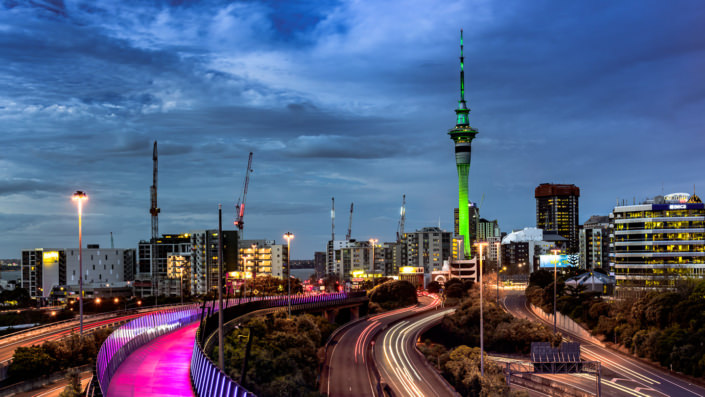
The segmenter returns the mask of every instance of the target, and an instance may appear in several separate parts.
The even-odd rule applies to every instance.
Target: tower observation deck
[[[469,226],[468,193],[468,180],[471,157],[471,143],[478,131],[469,125],[468,117],[470,110],[467,106],[464,95],[464,67],[463,44],[463,33],[461,29],[460,54],[460,98],[458,103],[458,107],[455,111],[456,115],[456,126],[448,132],[455,145],[455,154],[458,177],[459,205],[459,232],[463,237],[464,252],[467,259],[471,257],[471,252]]]

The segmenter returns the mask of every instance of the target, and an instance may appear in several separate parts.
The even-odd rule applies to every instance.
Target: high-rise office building
[[[29,291],[31,297],[49,297],[54,287],[74,287],[79,285],[79,277],[81,277],[79,266],[79,248],[62,248],[58,249],[39,248],[22,250],[22,273],[21,285]],[[82,249],[83,286],[86,290],[95,288],[125,286],[127,281],[132,281],[132,273],[135,261],[135,249],[110,248],[105,250],[97,245],[89,245]]]
[[[619,298],[641,295],[651,290],[672,289],[676,287],[679,281],[689,278],[705,278],[705,206],[697,196],[684,193],[675,193],[636,205],[625,205],[615,207],[610,215],[611,246],[610,257],[610,269],[616,277],[616,286],[615,295]]]
[[[176,266],[189,266],[187,273],[189,290],[194,294],[203,294],[217,288],[218,282],[218,251],[219,239],[217,230],[205,230],[181,234],[165,234],[153,241],[140,241],[138,245],[138,271],[135,277],[135,287],[137,296],[150,295],[156,292],[162,295],[179,295],[182,281],[179,277],[174,277],[174,272],[169,272],[169,265]],[[223,230],[223,273],[237,270],[238,256],[237,248],[238,244],[237,231],[231,231]],[[181,264],[188,260],[188,264]]]
[[[437,227],[427,227],[415,232],[405,233],[405,237],[407,254],[407,262],[406,266],[419,267],[423,267],[425,272],[430,274],[433,270],[442,270],[443,262],[451,257],[452,239],[452,234]]]
[[[190,258],[190,283],[189,287],[192,294],[205,294],[213,290],[217,290],[218,280],[218,249],[219,241],[217,229],[194,231],[186,235],[189,239],[191,253]],[[227,273],[239,270],[238,265],[238,249],[239,245],[238,232],[235,230],[223,230],[222,246],[223,254],[223,271]],[[173,279],[172,283],[178,281],[178,279]]]
[[[468,181],[471,158],[471,143],[478,131],[469,125],[468,117],[470,110],[467,106],[464,95],[464,68],[463,45],[462,31],[461,29],[460,56],[460,98],[458,103],[458,107],[455,111],[456,115],[456,126],[448,132],[455,145],[455,155],[458,178],[458,186],[459,214],[458,218],[459,230],[458,234],[463,236],[465,243],[464,248],[465,256],[469,258],[471,255],[471,246],[468,242],[473,241],[469,228],[468,193]]]
[[[286,277],[287,256],[288,248],[286,244],[278,244],[273,240],[241,240],[239,250],[240,264],[239,268],[244,270],[247,278],[261,276],[270,276],[282,279]]]
[[[598,269],[609,270],[609,217],[594,215],[585,222],[579,232],[579,241],[580,253],[579,258],[581,269]]]
[[[481,217],[477,223],[477,231],[476,236],[477,240],[482,241],[489,241],[490,238],[500,237],[500,231],[499,226],[497,220],[490,221]]]
[[[552,233],[560,235],[568,240],[567,248],[569,253],[575,253],[579,252],[579,238],[578,234],[579,226],[579,203],[580,189],[574,185],[544,183],[540,185],[535,189],[536,206],[536,227],[543,230],[547,233]]]

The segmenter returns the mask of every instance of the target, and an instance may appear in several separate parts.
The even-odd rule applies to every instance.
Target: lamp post
[[[484,377],[484,327],[483,304],[483,285],[482,281],[483,259],[483,247],[488,246],[488,242],[480,242],[474,244],[479,246],[479,272],[480,294],[480,345],[481,353],[480,351],[481,371],[481,376]]]
[[[78,214],[78,223],[79,245],[79,304],[80,330],[79,334],[82,339],[83,333],[83,302],[84,298],[83,293],[83,288],[82,253],[82,204],[84,200],[87,200],[87,195],[82,191],[77,191],[73,194],[72,199],[77,202]]]
[[[290,241],[294,238],[294,234],[287,232],[283,236],[287,241],[287,283],[288,305],[287,303],[288,309],[288,316],[291,317],[291,288],[290,265]]]
[[[501,243],[499,242],[495,242],[497,249],[496,248],[497,262],[497,287],[496,291],[497,295],[497,302],[499,305],[499,281],[500,277],[501,253]]]
[[[554,328],[554,334],[558,333],[557,332],[557,319],[556,315],[557,295],[557,264],[558,260],[554,259],[554,299],[553,306]],[[552,249],[550,251],[556,256],[559,252],[560,254],[560,249]]]

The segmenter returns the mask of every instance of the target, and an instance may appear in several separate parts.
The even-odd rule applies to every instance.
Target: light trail
[[[633,378],[626,379],[643,387],[636,388],[639,389],[653,391],[662,395],[668,395],[655,389],[651,386],[660,385],[666,383],[676,387],[695,396],[705,397],[705,394],[701,394],[669,379],[645,367],[640,363],[631,357],[618,355],[602,346],[595,344],[580,337],[572,334],[568,331],[562,330],[574,340],[582,342],[581,349],[587,352],[586,357],[591,357],[599,361],[609,364],[606,368],[612,368],[625,375]],[[524,310],[527,314],[518,313],[510,309],[507,303],[508,295],[503,298],[503,309],[516,317],[523,317],[535,322],[544,323],[542,319],[532,312],[528,306],[526,299],[523,299]],[[621,364],[607,357],[616,357],[625,363]],[[626,367],[628,365],[638,370],[636,370]],[[630,391],[634,392],[631,388]]]
[[[416,369],[409,358],[409,354],[415,354],[407,351],[410,346],[415,346],[417,334],[422,329],[432,322],[436,322],[439,317],[442,317],[452,312],[452,310],[447,310],[442,312],[437,313],[415,322],[403,321],[397,324],[385,333],[382,342],[382,347],[387,367],[396,377],[396,382],[408,395],[421,397],[425,397],[426,393],[419,387],[420,383],[426,382]],[[427,384],[425,389],[434,390],[431,386]]]
[[[374,321],[368,325],[358,337],[356,343],[354,353],[355,363],[358,363],[358,353],[361,355],[363,364],[365,362],[365,358],[364,349],[367,345],[366,341],[368,336],[380,322],[378,321]]]

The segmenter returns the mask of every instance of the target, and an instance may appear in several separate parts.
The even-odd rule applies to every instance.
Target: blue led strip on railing
[[[190,369],[192,384],[197,397],[209,397],[213,396],[224,397],[255,397],[252,393],[248,391],[220,370],[215,364],[204,352],[197,333]],[[234,299],[228,306],[230,311],[228,316],[230,320],[253,311],[277,307],[286,307],[290,301],[285,297],[256,297],[239,301]],[[365,296],[364,292],[358,293],[337,293],[321,295],[291,297],[291,305],[307,309],[318,308],[337,305],[351,298],[360,298]],[[203,332],[207,335],[211,335],[217,325],[217,317],[214,310],[210,317],[204,319],[203,329],[199,329],[199,333]]]

